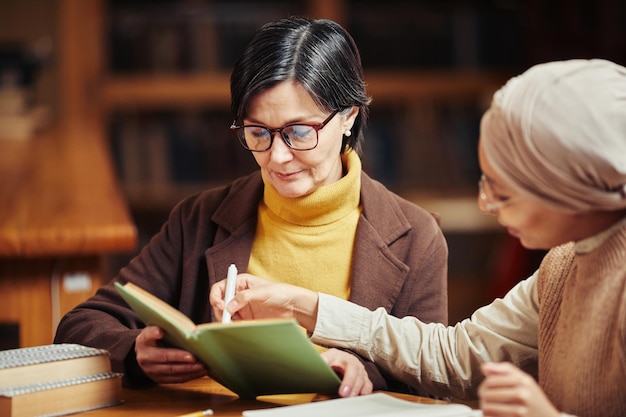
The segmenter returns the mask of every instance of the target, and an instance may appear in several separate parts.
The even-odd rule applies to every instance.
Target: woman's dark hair
[[[368,115],[368,105],[370,100],[366,93],[362,66],[359,52],[353,39],[343,27],[330,20],[314,20],[298,17],[291,17],[266,24],[257,31],[235,64],[230,80],[231,88],[231,107],[236,123],[241,123],[246,116],[250,100],[257,94],[286,80],[295,80],[301,84],[320,108],[326,111],[342,111],[357,105],[360,110],[353,127],[351,137],[344,136],[342,151],[348,146],[360,154],[362,150],[363,135]]]

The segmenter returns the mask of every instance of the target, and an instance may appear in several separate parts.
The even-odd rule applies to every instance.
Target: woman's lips
[[[295,179],[298,173],[299,172],[290,172],[286,173],[280,172],[276,172],[272,173],[280,180],[285,181],[287,181]]]

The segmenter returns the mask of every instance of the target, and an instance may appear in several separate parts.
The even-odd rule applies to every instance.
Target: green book
[[[116,282],[116,288],[124,299],[146,325],[155,325],[162,329],[168,342],[192,353],[205,365],[210,376],[217,381],[243,398],[254,398],[261,395],[304,393],[313,393],[336,394],[341,381],[337,375],[323,360],[320,355],[296,321],[281,319],[236,321],[225,324],[216,322],[197,325],[181,312],[148,292],[131,283],[123,285]]]

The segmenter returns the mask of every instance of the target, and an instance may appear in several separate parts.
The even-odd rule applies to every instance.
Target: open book
[[[160,299],[131,283],[123,285],[115,283],[117,289],[124,299],[146,325],[156,325],[164,331],[166,340],[174,345],[192,353],[205,365],[210,376],[217,381],[243,398],[254,398],[261,395],[301,393],[317,393],[336,394],[341,380],[323,360],[317,350],[294,320],[260,320],[240,321],[224,324],[215,322],[196,325],[185,315]]]

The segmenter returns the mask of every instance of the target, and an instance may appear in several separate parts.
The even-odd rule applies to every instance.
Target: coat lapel
[[[218,226],[213,244],[205,252],[207,266],[210,285],[225,278],[229,265],[234,263],[240,273],[247,271],[248,264],[257,223],[257,210],[263,194],[263,185],[259,171],[253,174],[236,181],[232,184],[230,192],[226,195],[223,202],[213,215],[212,219]]]
[[[361,202],[363,210],[357,229],[353,259],[353,264],[350,300],[371,309],[383,307],[390,313],[409,271],[408,266],[397,257],[389,247],[393,243],[404,236],[410,228],[410,224],[393,198],[389,198],[389,191],[380,184],[362,173],[362,181]]]

